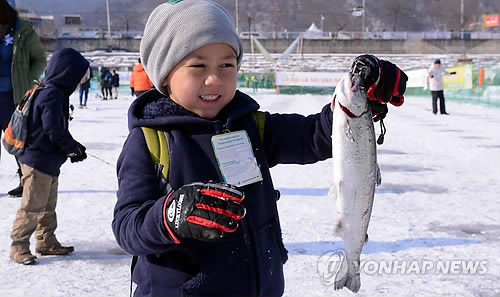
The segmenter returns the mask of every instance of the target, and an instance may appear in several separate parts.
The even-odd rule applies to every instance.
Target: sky
[[[385,122],[387,130],[384,144],[377,148],[383,183],[377,189],[368,233],[370,239],[362,251],[361,288],[356,296],[500,296],[500,195],[500,109],[447,101],[448,116],[434,115],[431,111],[431,97],[407,97],[404,106],[391,108]],[[9,259],[11,227],[21,199],[9,198],[4,194],[18,184],[14,159],[2,149],[0,165],[0,296],[129,296],[131,256],[123,252],[115,242],[111,227],[113,208],[116,201],[117,183],[115,165],[127,133],[127,110],[133,98],[123,89],[118,100],[101,101],[93,91],[90,96],[87,110],[76,109],[70,127],[72,135],[86,146],[89,157],[83,163],[64,163],[59,179],[58,218],[57,238],[64,245],[74,245],[75,253],[65,257],[39,256],[37,265],[27,266],[14,263]],[[332,286],[324,283],[318,271],[320,260],[342,248],[342,240],[333,234],[336,219],[334,199],[327,194],[332,182],[332,159],[309,165],[279,165],[271,170],[275,187],[282,193],[278,204],[285,245],[289,252],[289,259],[285,266],[285,296],[355,296],[347,289],[335,291]],[[263,111],[308,114],[319,112],[331,99],[331,95],[276,95],[269,91],[255,94],[250,90],[242,89],[258,101]],[[71,103],[78,105],[77,95],[72,94]],[[32,252],[35,243],[32,238]]]

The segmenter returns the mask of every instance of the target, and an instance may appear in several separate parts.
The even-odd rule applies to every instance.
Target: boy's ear
[[[171,92],[171,91],[167,82],[167,79],[166,79],[162,82],[162,86],[165,87],[166,91],[167,89],[167,94],[169,94],[170,96]]]
[[[168,84],[168,80],[169,79],[165,78],[162,83],[162,86],[166,88],[167,90],[167,92],[170,96],[171,92],[171,91]]]
[[[162,86],[165,87],[169,86],[168,85],[168,78],[165,78],[162,82]]]

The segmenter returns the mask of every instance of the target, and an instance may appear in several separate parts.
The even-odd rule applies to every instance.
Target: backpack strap
[[[261,111],[254,111],[252,114],[252,116],[256,124],[259,131],[260,138],[262,143],[264,143],[264,132],[266,116],[266,113]]]
[[[161,175],[165,181],[168,181],[168,176],[170,159],[170,155],[168,141],[165,132],[163,131],[148,127],[142,127],[142,128],[151,157],[152,161],[156,164],[161,164],[160,172],[161,170]]]
[[[31,145],[32,148],[37,148],[40,142],[45,134],[43,128],[43,126],[39,126],[30,133],[31,134],[31,138],[35,138],[34,139]],[[33,97],[31,100],[33,101],[38,94],[37,93],[41,90],[46,89],[50,87],[57,88],[57,87],[49,83],[41,82],[37,80],[34,80],[36,86],[33,90]]]

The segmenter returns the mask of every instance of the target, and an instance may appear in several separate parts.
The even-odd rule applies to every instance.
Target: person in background
[[[116,240],[123,250],[138,257],[132,272],[132,279],[137,285],[134,296],[281,296],[284,291],[283,265],[287,260],[287,251],[283,243],[277,204],[277,196],[269,169],[277,164],[310,164],[332,157],[332,111],[330,102],[319,111],[309,116],[259,112],[259,104],[248,95],[237,90],[237,73],[242,61],[243,46],[228,12],[216,2],[203,0],[168,1],[155,8],[148,19],[140,46],[140,54],[146,70],[156,89],[142,94],[129,107],[129,133],[117,162],[118,191],[112,226]],[[371,55],[363,55],[354,60],[351,73],[357,73],[365,86],[370,86],[369,101],[379,105],[403,105],[407,76],[394,64]],[[148,148],[149,140],[143,128],[151,128],[155,135],[161,134],[168,139],[168,152],[158,157],[170,159],[168,180],[162,177],[160,164],[155,164]],[[262,121],[255,120],[258,114],[264,117]]]
[[[120,81],[119,74],[115,71],[117,70],[113,70],[112,73],[111,84],[113,91],[113,97],[114,99],[118,99],[118,95],[119,79]]]
[[[87,103],[89,90],[91,86],[91,80],[93,76],[91,69],[89,68],[88,72],[86,74],[82,80],[82,83],[80,84],[79,95],[79,101],[80,105],[79,108],[82,109],[87,109]]]
[[[132,88],[135,95],[138,96],[154,87],[154,86],[145,70],[141,62],[141,59],[139,58],[137,63],[133,68],[130,79],[130,87]]]
[[[89,62],[79,53],[70,47],[54,52],[49,62],[44,83],[49,88],[41,89],[32,105],[28,120],[28,127],[43,127],[43,137],[34,143],[35,136],[29,134],[25,150],[19,157],[23,174],[22,182],[24,186],[21,204],[16,214],[11,233],[11,259],[17,263],[27,265],[36,263],[37,259],[30,251],[30,237],[35,232],[36,246],[35,252],[42,255],[66,255],[74,251],[74,246],[62,246],[56,237],[55,232],[57,225],[56,209],[58,185],[61,166],[69,157],[72,163],[83,161],[87,157],[85,147],[73,138],[68,129],[69,119],[69,96],[73,93],[89,71]]]
[[[433,65],[431,65],[428,71],[428,76],[429,88],[431,92],[432,98],[432,112],[436,115],[438,111],[437,104],[438,98],[440,102],[439,106],[440,110],[440,113],[444,115],[449,115],[446,111],[445,102],[444,92],[443,91],[444,87],[443,74],[456,74],[456,72],[447,72],[441,65],[440,59],[436,59]]]
[[[101,70],[100,79],[101,88],[101,92],[103,97],[103,100],[111,100],[112,98],[112,94],[111,92],[112,88],[111,83],[112,75],[110,71],[105,67],[104,66]]]
[[[45,51],[41,43],[38,35],[33,28],[31,24],[19,18],[18,13],[6,0],[0,0],[0,124],[2,132],[6,130],[16,106],[21,100],[29,89],[35,86],[34,80],[38,80],[45,69],[47,64]],[[24,190],[20,181],[18,186],[7,193],[9,197],[21,197]],[[22,172],[18,161],[18,174],[21,181],[22,176]]]

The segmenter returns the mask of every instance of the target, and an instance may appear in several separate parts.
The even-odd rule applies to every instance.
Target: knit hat
[[[441,64],[441,63],[440,59],[436,59],[434,63],[435,64]]]
[[[146,24],[140,46],[140,55],[146,72],[158,91],[168,96],[167,88],[163,87],[162,83],[174,66],[192,52],[206,45],[216,43],[226,43],[234,49],[237,57],[237,66],[239,70],[243,53],[242,43],[236,31],[230,15],[221,5],[209,0],[170,0],[155,8],[151,14]]]

